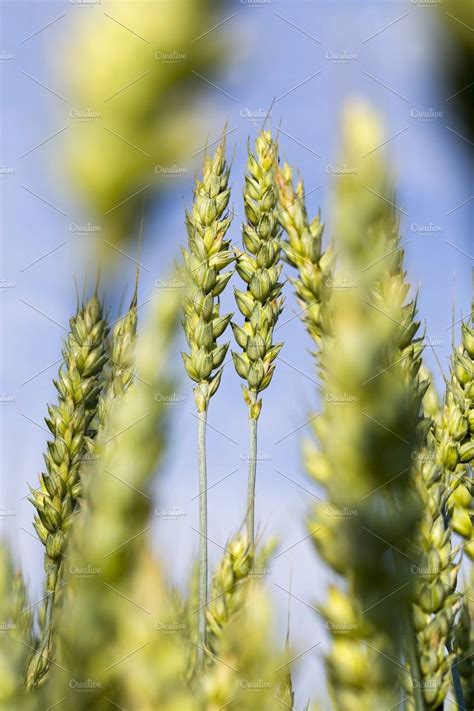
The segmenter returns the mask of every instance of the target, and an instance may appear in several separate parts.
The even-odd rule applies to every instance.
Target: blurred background
[[[62,342],[79,293],[93,288],[101,259],[102,283],[113,319],[132,292],[136,264],[140,263],[139,314],[144,315],[153,292],[171,287],[170,270],[185,239],[184,208],[191,205],[194,173],[199,168],[207,144],[212,148],[225,128],[232,165],[234,220],[230,233],[234,244],[240,244],[241,192],[249,137],[252,142],[264,122],[280,134],[280,155],[298,169],[305,180],[310,211],[321,210],[327,237],[331,234],[331,199],[335,181],[344,179],[348,169],[339,159],[339,116],[345,100],[358,95],[371,103],[385,120],[387,140],[382,147],[393,164],[406,265],[414,291],[419,288],[419,314],[426,330],[426,361],[441,389],[442,371],[448,372],[453,326],[457,338],[460,318],[469,313],[472,293],[473,214],[472,115],[472,77],[466,67],[472,52],[474,12],[468,2],[434,0],[343,2],[244,0],[233,2],[109,2],[74,0],[59,2],[3,2],[0,68],[3,115],[0,183],[2,242],[0,305],[2,312],[2,381],[1,385],[2,463],[0,522],[4,533],[13,540],[36,602],[42,595],[42,549],[34,534],[27,485],[36,485],[47,440],[46,403],[56,398],[52,380],[58,368]],[[325,626],[313,609],[324,597],[330,575],[310,547],[304,516],[316,492],[301,468],[300,445],[311,417],[318,411],[317,378],[290,284],[285,284],[286,305],[276,336],[285,342],[271,387],[265,393],[258,448],[257,516],[263,538],[274,534],[281,541],[268,580],[284,642],[287,609],[291,605],[291,639],[295,649],[297,704],[325,694],[321,659],[325,646]],[[198,545],[194,405],[189,380],[183,378],[171,407],[173,418],[166,471],[157,484],[152,536],[170,577],[184,586]],[[218,560],[230,535],[240,527],[244,515],[247,462],[247,421],[238,378],[229,364],[209,412],[210,560]],[[144,241],[139,254],[136,222],[145,206]],[[224,296],[224,311],[235,310],[231,291]],[[176,369],[181,373],[181,358],[176,353]]]

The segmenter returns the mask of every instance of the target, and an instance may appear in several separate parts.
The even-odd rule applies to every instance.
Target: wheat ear
[[[46,472],[41,475],[40,487],[32,491],[31,500],[37,511],[34,521],[34,526],[39,538],[45,547],[46,593],[46,603],[43,635],[38,648],[31,661],[28,672],[28,686],[33,687],[43,682],[49,669],[53,652],[53,615],[55,600],[66,543],[67,533],[81,496],[81,463],[88,447],[88,442],[96,436],[94,420],[103,383],[103,368],[106,361],[105,342],[108,328],[98,296],[94,295],[90,300],[79,308],[77,313],[70,321],[70,330],[63,349],[63,361],[55,386],[58,392],[58,404],[48,407],[49,416],[45,420],[53,436],[45,456]]]
[[[175,289],[153,302],[150,316],[137,343],[132,369],[137,375],[122,397],[112,402],[105,430],[100,431],[97,442],[97,456],[92,463],[88,491],[88,506],[84,508],[73,530],[68,556],[67,600],[58,620],[62,657],[57,661],[69,671],[69,677],[75,679],[97,679],[101,682],[87,695],[91,708],[106,696],[116,700],[117,689],[123,689],[125,670],[113,664],[119,656],[131,611],[123,609],[120,600],[133,599],[135,586],[141,587],[140,570],[147,546],[147,535],[152,504],[149,489],[152,476],[163,455],[169,409],[166,404],[175,387],[169,368],[171,343],[175,334],[182,303],[180,289]],[[62,670],[56,671],[51,683],[57,699],[69,692],[69,707],[82,709],[83,697],[80,693],[71,694]],[[163,669],[167,668],[166,659],[161,660],[157,652],[155,672],[163,662]],[[166,693],[157,676],[154,682],[159,692]],[[141,621],[138,617],[134,634],[139,635]],[[146,617],[148,625],[157,621],[141,610]],[[157,601],[163,592],[156,584]],[[146,635],[153,634],[154,630],[147,627]],[[93,571],[88,575],[80,575],[81,571]]]
[[[194,393],[198,414],[199,519],[200,524],[199,559],[200,574],[198,624],[198,665],[203,663],[206,638],[206,610],[208,595],[206,429],[208,407],[210,399],[218,389],[222,375],[223,363],[229,346],[228,342],[218,346],[217,338],[223,334],[229,323],[232,315],[220,316],[219,297],[232,275],[231,271],[220,274],[235,258],[225,237],[231,222],[227,209],[230,196],[229,173],[225,155],[225,138],[218,146],[214,156],[207,155],[204,162],[201,179],[196,179],[192,211],[186,214],[188,246],[183,252],[189,292],[184,305],[184,329],[191,352],[182,354],[187,374],[196,383]]]
[[[318,214],[311,222],[307,213],[304,184],[300,178],[294,186],[291,167],[286,163],[277,171],[277,179],[279,202],[278,219],[287,236],[286,240],[281,243],[287,262],[298,271],[297,277],[291,279],[301,310],[301,317],[311,338],[316,344],[320,343],[324,330],[328,330],[328,324],[324,320],[324,303],[330,298],[331,274],[334,263],[334,257],[331,247],[323,251],[322,242],[324,227]]]
[[[282,265],[280,260],[281,242],[281,233],[276,214],[277,197],[276,172],[278,163],[277,146],[269,130],[262,130],[256,139],[255,154],[249,153],[243,193],[246,221],[242,229],[244,250],[237,253],[236,270],[247,286],[246,291],[235,289],[236,303],[245,320],[242,326],[232,323],[235,340],[242,350],[241,354],[233,351],[232,356],[237,374],[248,383],[242,386],[244,399],[249,409],[249,463],[247,505],[247,533],[250,546],[255,547],[255,496],[257,457],[257,424],[262,405],[259,395],[271,382],[275,366],[274,362],[283,344],[273,344],[273,333],[283,306],[282,285],[279,281]]]
[[[470,324],[462,322],[462,342],[453,354],[450,380],[440,421],[434,432],[437,440],[438,462],[444,468],[448,486],[451,492],[448,502],[449,521],[452,530],[466,539],[464,549],[471,559],[474,559],[474,543],[472,539],[473,526],[472,521],[473,492],[472,465],[474,461],[474,330]]]
[[[204,671],[198,693],[198,708],[204,711],[217,711],[224,707],[232,711],[274,711],[281,707],[281,703],[275,700],[275,691],[279,685],[282,669],[287,667],[282,657],[276,650],[277,646],[272,638],[269,601],[261,583],[257,579],[253,579],[240,589],[245,592],[246,604],[233,619],[234,624],[226,624],[225,633],[219,637],[218,653],[213,662]]]
[[[455,655],[449,651],[453,625],[460,607],[460,596],[455,590],[459,565],[456,561],[451,541],[452,535],[446,523],[446,506],[449,493],[442,467],[437,463],[436,444],[434,433],[439,416],[439,405],[437,395],[431,381],[431,376],[423,366],[420,372],[424,381],[430,383],[423,399],[423,412],[432,422],[425,447],[418,453],[414,463],[414,469],[417,489],[422,505],[422,512],[415,545],[415,555],[418,559],[417,564],[411,567],[415,582],[413,594],[412,618],[416,636],[416,646],[419,665],[420,687],[426,711],[436,711],[442,705],[450,686],[452,671],[455,688],[459,680],[455,668]],[[409,696],[408,708],[413,708],[413,689],[410,682],[405,689]]]
[[[211,653],[208,659],[217,658],[219,651],[219,644],[229,622],[242,607],[245,599],[245,584],[248,580],[252,566],[252,553],[246,535],[240,535],[229,542],[224,555],[220,561],[213,577],[209,604],[206,611],[207,625],[207,633],[206,638],[207,646]]]

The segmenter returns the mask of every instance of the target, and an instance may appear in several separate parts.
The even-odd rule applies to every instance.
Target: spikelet
[[[191,352],[182,354],[186,370],[190,378],[197,383],[194,393],[198,411],[205,412],[210,399],[218,389],[222,373],[222,367],[229,344],[218,345],[217,338],[223,334],[229,323],[232,315],[220,316],[219,297],[232,275],[231,271],[220,274],[234,259],[229,241],[224,238],[232,220],[227,211],[230,194],[228,183],[229,171],[225,156],[225,139],[223,139],[212,157],[207,155],[203,164],[202,179],[196,179],[192,211],[187,213],[188,249],[183,249],[185,272],[188,282],[188,293],[184,306],[184,329]]]
[[[276,215],[277,198],[276,173],[278,159],[277,146],[269,131],[264,130],[256,137],[255,154],[249,153],[244,190],[244,204],[247,223],[243,225],[243,243],[245,250],[237,253],[236,270],[247,286],[246,291],[235,289],[235,297],[239,310],[246,320],[242,326],[232,323],[235,340],[242,350],[241,354],[233,351],[232,356],[237,374],[248,383],[243,389],[244,399],[249,408],[250,419],[258,420],[262,404],[258,394],[268,387],[272,379],[275,366],[274,362],[283,344],[273,344],[273,334],[278,318],[283,306],[282,285],[279,281],[282,268],[280,260],[281,244],[281,234]]]
[[[28,674],[28,686],[35,686],[43,682],[50,666],[53,653],[53,614],[56,592],[69,529],[81,496],[81,465],[90,446],[90,442],[96,435],[95,423],[98,401],[103,384],[103,368],[106,361],[105,344],[108,329],[99,298],[95,295],[79,308],[77,314],[70,321],[70,331],[63,350],[64,362],[54,383],[58,393],[58,404],[48,407],[49,416],[45,421],[53,435],[53,440],[48,442],[48,450],[45,456],[46,472],[41,475],[40,487],[32,491],[30,500],[38,511],[33,522],[39,538],[45,547],[46,595],[45,626],[39,647],[31,661]]]
[[[109,339],[107,356],[108,362],[105,381],[98,403],[98,420],[100,428],[105,428],[112,403],[114,399],[123,395],[134,379],[133,364],[134,351],[136,342],[138,317],[137,312],[137,290],[135,289],[130,305],[124,316],[119,319],[113,328]]]

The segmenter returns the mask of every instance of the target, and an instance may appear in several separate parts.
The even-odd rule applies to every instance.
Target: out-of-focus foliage
[[[211,0],[191,0],[155,1],[128,0],[120,3],[103,2],[96,8],[89,8],[83,20],[70,38],[67,54],[70,60],[66,67],[71,104],[71,117],[77,118],[68,146],[68,164],[73,180],[102,229],[103,241],[122,248],[133,234],[132,228],[141,200],[141,191],[150,184],[159,186],[168,175],[187,171],[189,167],[179,164],[183,159],[188,160],[192,150],[203,148],[195,145],[197,115],[194,104],[207,82],[198,75],[211,78],[221,66],[224,53],[218,33],[210,31],[218,22],[226,3],[216,3]],[[107,258],[112,259],[112,250],[107,246]]]
[[[438,53],[438,61],[446,78],[447,88],[447,100],[451,101],[458,112],[463,123],[463,128],[466,132],[466,137],[472,140],[474,136],[474,121],[473,117],[474,105],[474,87],[472,79],[472,68],[474,64],[474,8],[472,0],[445,0],[438,3],[440,21],[442,29],[441,44],[442,49]]]
[[[24,681],[27,662],[34,644],[32,625],[32,608],[29,604],[23,579],[20,571],[15,569],[9,549],[3,541],[0,545],[0,708],[4,710],[18,708],[25,710],[33,707],[27,699]]]

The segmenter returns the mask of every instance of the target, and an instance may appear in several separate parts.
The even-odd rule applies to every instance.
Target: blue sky
[[[241,188],[248,136],[255,136],[272,101],[271,127],[280,127],[281,155],[299,169],[306,183],[310,212],[320,210],[331,235],[330,205],[339,161],[338,121],[346,98],[361,96],[383,115],[388,139],[386,149],[397,175],[397,196],[410,283],[420,287],[419,312],[433,347],[425,353],[439,386],[442,380],[432,352],[448,370],[454,290],[456,320],[469,311],[471,294],[472,212],[472,164],[450,92],[438,79],[439,43],[438,6],[412,2],[237,2],[223,7],[223,24],[217,29],[233,48],[233,56],[211,85],[203,79],[203,97],[197,108],[202,118],[196,141],[199,146],[218,136],[226,119],[229,123],[229,147],[236,150],[232,168],[233,201],[237,215],[231,228],[232,240],[240,242]],[[63,128],[65,113],[60,101],[31,77],[61,93],[60,63],[64,39],[85,12],[103,12],[106,4],[92,9],[65,2],[2,2],[3,26],[0,71],[4,111],[1,160],[2,280],[2,490],[3,528],[14,541],[35,595],[40,595],[42,549],[32,536],[32,507],[24,498],[40,472],[47,434],[42,427],[47,402],[56,398],[52,384],[66,323],[75,306],[74,276],[81,285],[90,262],[70,224],[88,221],[63,174],[64,137],[60,135],[24,157],[29,149]],[[285,286],[287,302],[278,335],[285,343],[272,385],[265,393],[260,428],[257,516],[265,536],[275,534],[280,538],[280,552],[272,564],[269,586],[281,619],[286,612],[292,575],[291,622],[295,653],[302,653],[297,673],[298,701],[301,706],[309,694],[325,693],[320,656],[326,640],[324,624],[310,607],[323,599],[331,574],[317,559],[307,539],[304,518],[312,499],[312,487],[301,468],[300,445],[308,420],[318,407],[317,385],[307,340],[289,284]],[[245,506],[246,412],[236,374],[229,366],[209,412],[209,480],[218,483],[209,491],[211,559],[216,561],[230,534],[240,526]],[[197,548],[197,524],[195,422],[190,384],[183,380],[177,401],[166,473],[159,482],[160,509],[176,509],[183,514],[172,520],[156,515],[156,542],[168,570],[172,559],[180,561],[173,574],[181,583]],[[171,178],[163,198],[149,217],[141,262],[149,269],[142,272],[139,301],[144,302],[165,276],[184,236],[183,202],[189,206],[195,161],[188,160],[184,176]],[[134,265],[125,258],[120,265],[120,288],[132,283]],[[68,14],[25,42],[30,35],[64,13]],[[231,295],[224,299],[224,309],[234,310]],[[106,3],[119,16],[121,3]]]

